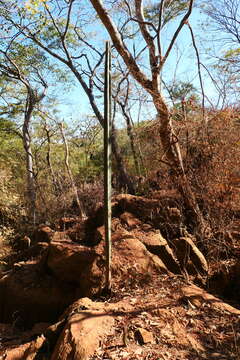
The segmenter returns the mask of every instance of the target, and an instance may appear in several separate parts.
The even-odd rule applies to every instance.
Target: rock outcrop
[[[102,209],[98,209],[94,217],[76,226],[75,218],[68,223],[73,224],[74,232],[70,228],[66,231],[54,231],[47,226],[41,225],[33,232],[31,247],[15,255],[12,261],[13,269],[0,279],[0,321],[6,322],[11,321],[15,315],[16,324],[28,326],[40,321],[55,321],[61,312],[76,299],[87,296],[92,297],[100,294],[105,284],[105,265],[104,232]],[[154,200],[128,195],[117,196],[113,204],[112,239],[112,267],[113,281],[140,282],[154,274],[179,274],[186,271],[192,274],[205,274],[208,269],[206,260],[194,242],[190,237],[164,237],[160,229],[165,227],[171,229],[171,234],[180,233],[181,213],[176,207],[176,199],[172,198],[166,199],[159,205],[159,200]],[[164,233],[169,234],[169,229]],[[162,207],[164,202],[166,207]]]
[[[231,314],[240,316],[240,310],[224,302],[220,299],[216,297],[204,290],[195,285],[191,285],[182,288],[183,299],[190,301],[191,304],[197,308],[201,307],[207,304],[209,306],[223,313],[226,312]]]
[[[86,296],[93,296],[101,291],[104,281],[103,271],[104,267],[104,261],[103,256],[91,248],[76,244],[68,240],[59,242],[51,242],[43,258],[25,262],[15,263],[13,269],[0,279],[0,322],[8,322],[13,320],[13,316],[16,316],[16,322],[21,326],[31,326],[33,323],[41,321],[54,321],[66,307],[78,298]]]
[[[114,323],[114,318],[111,312],[108,312],[107,307],[100,303],[94,303],[90,301],[90,299],[85,298],[74,303],[67,312],[68,313],[66,324],[58,340],[50,360],[70,360],[72,359],[85,360],[89,359],[89,356],[94,354],[104,336],[111,333],[111,329]]]

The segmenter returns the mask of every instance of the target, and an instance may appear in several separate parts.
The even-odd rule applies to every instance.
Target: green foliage
[[[9,140],[16,137],[17,129],[16,123],[8,119],[4,119],[0,117],[0,137],[6,140]]]
[[[186,99],[194,95],[195,94],[197,89],[189,82],[180,81],[176,83],[172,83],[174,84],[170,85],[169,90],[171,98],[175,101],[175,100],[179,101],[183,99],[187,100]]]
[[[164,3],[163,12],[163,16],[162,27],[163,27],[172,20],[173,20],[180,15],[187,9],[189,4],[189,0],[166,0]],[[159,2],[155,5],[144,8],[145,18],[151,21],[157,22],[159,17],[160,2]]]
[[[237,49],[231,49],[225,52],[224,57],[226,59],[230,59],[232,58],[240,55],[240,48],[235,48]]]
[[[0,168],[2,174],[7,173],[6,178],[9,180],[4,182],[4,187],[6,191],[11,191],[15,194],[20,194],[23,190],[23,185],[25,180],[24,173],[25,163],[25,159],[22,152],[22,141],[20,137],[16,133],[17,129],[15,123],[9,120],[0,119]]]
[[[62,48],[62,45],[61,36],[59,36],[59,30],[63,35],[66,25],[66,19],[64,18],[60,18],[56,19],[57,27],[58,25],[58,31],[56,28],[52,22],[52,21],[45,18],[41,21],[41,17],[38,21],[39,35],[38,35],[41,39],[43,41],[47,44],[48,48],[51,49],[58,50]],[[74,26],[70,24],[65,39],[66,45],[67,43],[68,48],[75,48],[75,49],[79,46],[79,42],[76,35],[74,31]]]

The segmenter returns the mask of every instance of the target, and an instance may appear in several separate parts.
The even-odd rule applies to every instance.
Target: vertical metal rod
[[[104,211],[105,233],[105,245],[106,267],[106,285],[105,287],[107,291],[111,291],[111,225],[111,127],[112,129],[111,122],[111,46],[109,40],[106,43],[105,68],[104,95]]]

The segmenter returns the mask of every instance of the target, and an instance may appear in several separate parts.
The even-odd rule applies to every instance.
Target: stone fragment
[[[150,332],[143,328],[138,328],[135,333],[135,336],[137,340],[141,345],[149,343],[153,343],[154,342],[154,338],[152,332]]]
[[[210,305],[213,308],[220,311],[229,313],[234,314],[239,316],[240,314],[240,310],[235,308],[232,306],[224,302],[218,298],[210,294],[204,290],[200,288],[195,285],[191,285],[182,288],[183,298],[188,299],[192,304],[194,301],[195,305],[197,299],[200,304],[206,303]]]
[[[43,346],[45,342],[46,339],[45,338],[42,334],[41,336],[37,337],[37,339],[32,341],[29,346],[24,353],[22,360],[32,360],[36,359],[36,357],[39,351]]]
[[[137,236],[141,242],[145,245],[148,251],[155,255],[159,257],[169,271],[176,274],[182,273],[181,272],[179,265],[175,256],[172,250],[169,246],[166,240],[164,239],[159,230],[155,230],[155,231],[152,230],[145,233],[141,231],[141,235]]]
[[[32,243],[35,244],[39,242],[45,242],[50,243],[52,239],[53,233],[54,235],[54,230],[53,230],[49,227],[45,225],[41,225],[36,229],[35,229],[31,238],[32,239]]]
[[[120,215],[120,220],[121,218],[122,222],[128,226],[129,230],[132,229],[136,228],[139,225],[143,223],[131,213],[129,212],[124,212],[124,213]]]
[[[56,321],[57,317],[62,313],[64,309],[76,299],[76,291],[80,290],[77,286],[57,280],[56,277],[47,274],[42,267],[38,264],[27,262],[16,270],[14,270],[0,279],[0,322],[8,323],[13,321],[13,314],[16,313],[18,322],[27,327],[32,327],[34,323],[40,322],[49,322]]]

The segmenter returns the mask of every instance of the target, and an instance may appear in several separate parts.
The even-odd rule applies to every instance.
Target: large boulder
[[[35,244],[39,242],[45,242],[50,243],[52,239],[53,233],[54,235],[54,230],[52,230],[49,226],[45,225],[39,225],[33,232],[33,233],[31,237],[32,244]]]
[[[68,240],[64,241],[52,242],[41,259],[18,263],[14,264],[14,269],[0,279],[0,322],[10,322],[14,321],[18,327],[28,327],[37,322],[42,321],[55,321],[61,312],[76,299],[85,296],[92,296],[101,291],[104,280],[103,272],[104,268],[104,261],[102,255],[95,250],[87,247],[75,244]]]
[[[87,360],[98,349],[101,342],[105,336],[111,334],[116,319],[115,308],[115,304],[111,304],[91,301],[89,298],[83,298],[72,303],[65,311],[60,318],[59,322],[46,328],[44,327],[39,331],[35,332],[37,336],[31,341],[30,335],[34,333],[34,328],[28,331],[28,338],[20,334],[19,337],[11,336],[12,340],[9,342],[8,346],[4,345],[0,350],[0,358],[11,360],[30,360],[43,359],[47,358],[53,360]],[[22,345],[18,345],[22,342],[26,342]]]
[[[50,360],[70,360],[74,359],[81,360],[87,360],[96,351],[99,346],[101,339],[103,339],[105,335],[111,333],[111,329],[114,323],[114,318],[108,313],[105,305],[101,303],[94,303],[89,299],[85,298],[78,301],[71,306],[67,311],[68,315],[66,324],[59,338]]]
[[[113,250],[117,245],[116,239],[124,238],[135,239],[135,247],[139,240],[146,248],[148,250],[147,257],[149,256],[149,251],[152,255],[156,255],[159,259],[162,267],[164,265],[165,269],[173,273],[179,274],[181,271],[177,260],[172,250],[169,246],[166,240],[164,239],[159,230],[156,230],[149,225],[143,223],[131,213],[125,212],[120,216],[120,220],[117,218],[112,219],[113,245]],[[100,226],[96,231],[94,237],[96,243],[104,242],[104,226]],[[129,231],[129,232],[125,230],[126,227]],[[132,246],[130,244],[130,249]],[[133,255],[129,255],[130,257]],[[157,259],[153,257],[155,260]]]
[[[48,245],[49,244],[40,242],[35,245],[31,246],[28,248],[22,251],[17,252],[10,255],[7,259],[7,263],[8,263],[10,267],[13,266],[14,263],[16,263],[29,260],[30,259],[37,259],[35,258],[43,259],[47,253],[48,249]]]
[[[146,246],[138,239],[138,237],[124,229],[121,225],[118,219],[113,219],[112,225],[112,229],[116,230],[112,234],[112,274],[118,279],[125,275],[140,277],[149,276],[152,272],[163,273],[169,273],[169,270],[161,259],[147,250]],[[105,231],[103,225],[96,230],[95,237],[98,241],[99,244],[96,248],[99,254],[104,254],[104,243]]]
[[[94,249],[67,241],[63,241],[59,242],[52,242],[49,246],[49,250],[47,262],[47,266],[50,272],[60,281],[70,283],[77,286],[80,292],[79,294],[81,297],[86,296],[92,296],[99,292],[103,284],[103,276],[104,260],[101,254]]]
[[[0,279],[0,322],[8,323],[9,322],[14,323],[17,329],[20,329],[31,326],[35,323],[41,321],[55,321],[62,311],[77,298],[76,289],[72,284],[61,282],[54,277],[48,274],[37,264],[33,262],[17,263],[12,271]]]
[[[178,208],[181,203],[179,194],[164,192],[162,197],[157,199],[152,199],[126,194],[117,195],[112,202],[112,217],[120,217],[123,223],[127,225],[129,230],[138,226],[141,222],[145,223],[149,222],[155,227],[161,230],[164,236],[169,235],[177,237],[180,233],[179,224],[183,222],[182,213]],[[86,237],[90,242],[95,229],[104,224],[104,209],[101,205],[90,218],[85,222]]]
[[[142,242],[132,235],[126,231],[119,231],[112,236],[113,245],[112,258],[112,268],[113,276],[120,277],[125,274],[131,275],[137,279],[143,277],[148,276],[155,272],[165,274],[170,272],[163,262],[158,256],[154,255],[148,251],[146,247]]]
[[[153,254],[158,256],[165,265],[166,267],[170,272],[178,274],[182,272],[179,265],[177,259],[172,250],[169,246],[167,241],[164,239],[159,230],[155,230],[151,229],[151,230],[146,232],[142,231],[135,231],[134,233],[139,240],[146,246],[147,250],[151,252]]]

